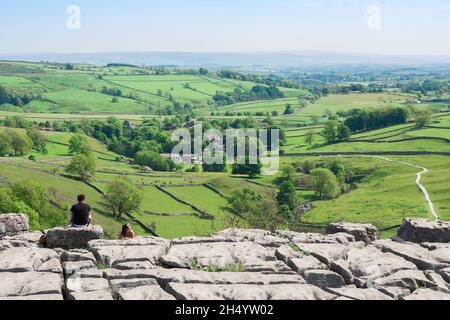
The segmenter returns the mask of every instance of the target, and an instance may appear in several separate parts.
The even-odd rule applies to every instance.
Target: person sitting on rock
[[[86,199],[85,195],[80,195],[77,197],[78,203],[72,206],[71,211],[71,215],[70,226],[76,228],[81,228],[88,227],[90,224],[92,219],[90,206],[84,203]]]
[[[124,240],[133,239],[135,238],[135,234],[133,230],[131,225],[129,224],[125,224],[127,225],[123,225],[121,234],[120,235],[120,240]]]

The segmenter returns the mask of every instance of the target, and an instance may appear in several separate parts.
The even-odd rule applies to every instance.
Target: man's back
[[[78,226],[83,226],[89,224],[89,217],[91,209],[89,205],[83,203],[79,203],[74,205],[73,205],[71,209],[72,215],[72,219],[71,223]]]

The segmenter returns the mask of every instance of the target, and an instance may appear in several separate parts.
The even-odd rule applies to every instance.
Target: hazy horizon
[[[0,55],[31,54],[69,54],[143,52],[223,53],[296,52],[321,52],[407,56],[450,56],[450,42],[445,41],[450,25],[450,0],[413,1],[397,0],[230,0],[226,2],[199,0],[184,1],[180,0],[132,0],[124,2],[113,0],[107,2],[82,0],[70,1],[43,0],[36,3],[23,0],[3,0],[0,15]]]

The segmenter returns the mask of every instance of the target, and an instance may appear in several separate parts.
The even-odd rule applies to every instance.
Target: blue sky
[[[38,1],[20,0],[0,0],[0,53],[79,53],[125,51],[191,51],[198,52],[292,51],[315,50],[349,52],[396,54],[450,55],[450,42],[448,38],[450,27],[450,0],[368,0],[164,0],[42,0]],[[66,23],[68,18],[67,7],[74,4],[81,8],[81,30],[67,30]],[[367,7],[374,4],[381,9],[380,30],[367,29]]]

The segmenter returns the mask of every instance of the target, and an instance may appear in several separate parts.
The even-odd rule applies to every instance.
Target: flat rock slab
[[[68,261],[69,262],[87,261],[91,261],[96,264],[96,260],[92,252],[89,251],[84,249],[71,249],[73,250],[64,251],[61,255],[61,260],[64,262]]]
[[[450,242],[450,222],[435,221],[431,221],[423,219],[404,219],[403,224],[399,230],[397,235],[407,241],[418,243],[427,242],[435,242],[446,243]]]
[[[343,233],[347,233],[353,235],[356,241],[362,241],[366,243],[370,243],[378,239],[379,237],[378,229],[374,226],[370,224],[364,224],[346,223],[342,222],[340,223],[334,223],[330,224],[327,228],[327,234]]]
[[[388,286],[395,287],[400,287],[408,289],[412,291],[421,288],[437,288],[438,285],[431,280],[425,275],[423,271],[417,270],[403,270],[395,273],[386,277],[383,277],[373,280],[373,284],[375,288]]]
[[[13,248],[26,247],[30,248],[33,247],[37,248],[37,245],[26,241],[18,240],[0,240],[0,252]]]
[[[0,237],[18,234],[16,233],[27,232],[29,229],[29,220],[27,215],[23,214],[0,214]]]
[[[153,266],[157,263],[159,259],[167,250],[165,246],[157,245],[144,245],[142,246],[110,246],[100,247],[93,249],[94,254],[99,262],[108,266],[112,267],[125,268],[123,267],[127,265],[124,263],[135,262],[148,262]]]
[[[288,243],[290,240],[277,236],[273,235],[268,231],[252,229],[245,230],[239,229],[226,229],[216,234],[215,236],[223,239],[226,241],[242,242],[246,242],[250,241],[267,247],[279,247]]]
[[[156,267],[154,264],[149,261],[126,261],[128,262],[124,262],[114,263],[114,268],[121,270],[144,270],[155,269]]]
[[[119,289],[118,292],[119,297],[121,300],[142,301],[150,301],[171,300],[175,300],[175,297],[169,294],[162,289],[157,285],[151,285],[149,286],[144,286],[133,288]]]
[[[363,289],[348,287],[342,288],[331,288],[327,290],[331,292],[342,297],[348,298],[354,300],[393,300],[392,297],[372,288]]]
[[[64,300],[62,294],[47,294],[43,295],[38,295],[24,296],[4,297],[0,297],[0,300],[8,301],[60,301]]]
[[[212,266],[222,268],[239,263],[243,263],[246,270],[250,269],[256,271],[258,266],[264,266],[266,262],[277,262],[275,255],[275,249],[267,248],[251,242],[219,242],[217,243],[205,243],[191,244],[175,245],[170,248],[167,254],[161,257],[160,262],[165,266],[175,268],[189,268],[194,264],[200,268],[205,268]]]
[[[403,243],[390,240],[381,240],[374,242],[375,246],[384,252],[390,252],[407,260],[413,263],[421,270],[438,270],[450,267],[450,250],[443,248],[431,251],[417,244],[408,242]]]
[[[32,271],[47,272],[62,273],[62,269],[59,257],[55,251],[48,249],[33,247],[20,247],[16,248],[11,248],[4,251],[0,252],[0,272],[23,272]]]
[[[110,292],[108,291],[93,291],[91,292],[76,292],[70,293],[66,296],[67,300],[71,300],[90,301],[109,301],[114,300]]]
[[[7,236],[3,237],[3,240],[10,241],[22,241],[31,243],[37,245],[43,234],[42,232],[24,232],[11,236]]]
[[[30,272],[12,273],[4,272],[0,274],[0,297],[21,296],[42,295],[53,294],[62,295],[63,280],[61,275],[56,273],[34,272]]]
[[[284,284],[302,284],[306,283],[302,277],[292,272],[288,274],[268,273],[238,272],[223,272],[213,273],[202,271],[193,271],[185,269],[168,269],[138,270],[124,271],[113,269],[108,269],[104,271],[104,276],[111,281],[119,279],[145,279],[147,278],[154,279],[163,287],[169,283],[212,284],[242,284],[261,285]]]
[[[96,271],[96,265],[90,260],[86,260],[84,261],[72,261],[64,262],[62,266],[64,271],[66,275],[71,275],[75,273],[79,273],[83,270],[90,269],[95,269]]]
[[[417,290],[416,290],[410,295],[403,298],[405,300],[446,300],[446,301],[450,300],[450,294],[432,290],[430,289],[419,289]]]
[[[347,283],[351,284],[356,283],[361,287],[366,286],[367,281],[377,278],[390,275],[401,270],[417,270],[416,265],[399,256],[389,253],[382,252],[373,246],[370,245],[361,249],[353,248],[348,251],[345,259],[341,259],[333,262],[330,268],[343,276]]]
[[[354,248],[364,248],[366,244],[362,242],[358,242],[346,244],[337,244],[315,243],[296,243],[297,247],[307,255],[312,255],[320,261],[328,266],[330,266],[332,262],[341,259],[345,259],[349,251]]]
[[[329,270],[309,270],[305,271],[303,276],[307,283],[314,285],[321,288],[337,288],[345,286],[345,282],[342,276],[336,273]]]
[[[253,285],[218,285],[196,284],[191,284],[171,283],[166,287],[166,291],[172,295],[178,300],[331,300],[337,297],[314,286],[306,284],[276,285],[267,285],[263,286]]]
[[[159,286],[158,282],[154,279],[150,278],[144,278],[140,279],[122,279],[110,280],[110,285],[117,290],[120,289],[130,289],[145,286]]]
[[[89,242],[95,239],[101,239],[104,234],[103,229],[99,226],[95,225],[84,228],[57,228],[51,229],[47,231],[47,246],[50,248],[86,248]]]
[[[301,233],[290,231],[277,231],[277,234],[286,238],[292,242],[297,243],[322,243],[347,244],[350,242],[354,242],[356,241],[354,236],[347,233],[340,233],[325,235],[314,233]]]
[[[109,283],[106,279],[100,278],[87,278],[69,277],[66,282],[66,292],[70,293],[77,292],[86,292],[105,291],[109,291]]]
[[[154,237],[137,237],[136,239],[128,240],[96,240],[90,241],[87,248],[91,251],[101,247],[120,246],[124,246],[128,247],[135,246],[152,246],[150,245],[160,246],[168,248],[170,245],[170,241],[165,239]]]

